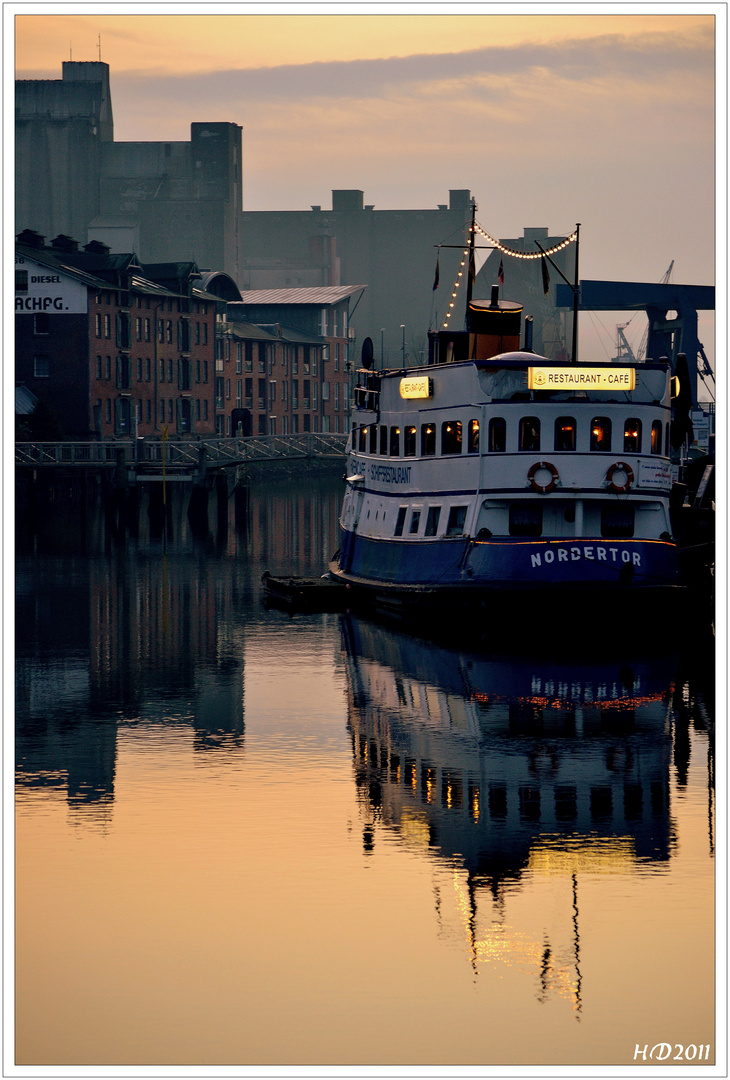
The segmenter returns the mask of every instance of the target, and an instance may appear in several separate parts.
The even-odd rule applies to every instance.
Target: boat
[[[579,621],[575,602],[597,601],[596,621],[618,601],[625,622],[632,618],[626,599],[676,603],[682,591],[670,513],[671,469],[672,371],[666,358],[634,363],[557,361],[532,350],[531,319],[523,321],[523,305],[501,298],[496,284],[487,300],[467,298],[466,329],[430,332],[428,365],[376,371],[368,340],[357,376],[340,521],[340,545],[328,568],[333,579],[348,584],[354,594],[396,611],[440,607],[481,610],[499,599],[526,623],[527,610],[512,603],[516,595],[539,593],[554,601],[551,611]]]

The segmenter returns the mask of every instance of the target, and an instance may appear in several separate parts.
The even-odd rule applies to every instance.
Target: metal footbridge
[[[294,435],[168,440],[123,439],[76,442],[16,442],[15,447],[15,466],[37,469],[81,468],[99,470],[124,468],[135,473],[138,479],[157,479],[163,470],[168,477],[192,477],[197,474],[254,463],[284,462],[344,459],[347,435],[336,433],[307,433]]]

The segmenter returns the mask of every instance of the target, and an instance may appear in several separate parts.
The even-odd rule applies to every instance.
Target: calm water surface
[[[714,698],[708,653],[656,649],[656,627],[645,647],[582,652],[550,642],[539,651],[452,649],[349,615],[294,615],[264,608],[259,582],[262,570],[320,575],[335,548],[340,482],[254,487],[248,499],[193,534],[178,495],[166,539],[153,533],[144,505],[132,531],[78,506],[51,508],[38,529],[23,529],[17,547],[16,1062],[24,1066],[449,1065],[634,1065],[637,1048],[681,1044],[685,1057],[714,1061]]]

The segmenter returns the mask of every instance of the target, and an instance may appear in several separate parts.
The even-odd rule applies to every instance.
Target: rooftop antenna
[[[100,62],[101,60],[101,36],[99,32],[98,39],[98,58]]]

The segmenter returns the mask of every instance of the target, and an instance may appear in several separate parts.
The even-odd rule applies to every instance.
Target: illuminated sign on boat
[[[609,366],[585,368],[578,366],[568,367],[564,366],[554,367],[528,367],[528,388],[534,390],[617,390],[630,391],[635,388],[635,369],[631,368]]]
[[[402,378],[400,381],[400,394],[403,399],[423,399],[433,397],[433,380],[427,376]]]

